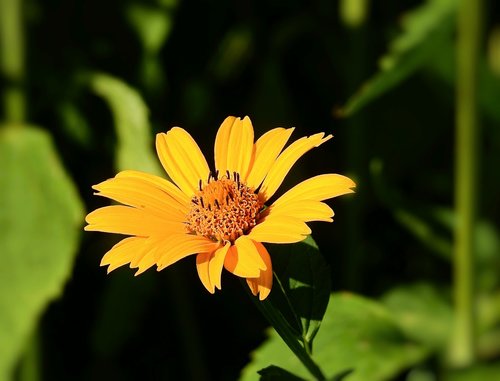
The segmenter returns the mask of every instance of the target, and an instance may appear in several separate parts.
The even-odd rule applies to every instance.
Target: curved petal
[[[307,200],[322,201],[327,199],[354,192],[351,188],[353,188],[357,185],[349,178],[338,174],[323,174],[308,179],[298,184],[279,197],[273,204],[276,207],[292,202],[299,202],[303,200]]]
[[[221,275],[225,257],[231,244],[228,243],[224,246],[219,248],[213,252],[201,253],[197,255],[196,260],[197,271],[201,281],[208,291],[213,294],[215,291],[215,287],[221,290]]]
[[[86,222],[89,224],[83,228],[87,231],[97,231],[129,235],[148,237],[152,235],[167,235],[186,231],[183,222],[171,221],[160,218],[144,210],[121,205],[114,205],[100,208],[90,213],[86,217]]]
[[[237,118],[233,116],[228,116],[222,123],[218,130],[215,140],[214,149],[214,155],[215,167],[221,174],[225,173],[227,169],[228,145],[232,128]]]
[[[178,187],[168,180],[158,176],[143,172],[132,170],[126,170],[118,173],[115,177],[118,178],[136,179],[147,183],[159,189],[170,197],[176,200],[179,204],[184,205],[189,205],[191,198],[181,191]]]
[[[99,266],[108,266],[107,272],[109,273],[119,267],[132,262],[137,256],[142,254],[148,247],[146,244],[146,238],[140,237],[129,237],[122,240],[112,247],[103,257]]]
[[[225,258],[224,267],[229,271],[235,275],[246,278],[254,278],[260,276],[260,270],[265,270],[267,267],[265,263],[262,259],[253,241],[246,236],[240,236],[230,248]]]
[[[306,238],[311,232],[310,228],[301,220],[290,216],[276,215],[277,216],[268,215],[251,230],[247,237],[255,241],[273,243],[292,243],[299,242]]]
[[[169,176],[184,193],[189,196],[193,195],[198,190],[200,180],[205,181],[210,171],[204,156],[196,143],[189,133],[180,127],[175,127],[166,133],[158,133],[156,139],[156,146],[158,155],[163,166]]]
[[[217,170],[223,175],[227,170],[231,173],[236,172],[240,174],[244,182],[253,155],[254,143],[254,130],[250,118],[246,115],[242,121],[240,118],[229,117],[223,122],[218,131],[215,142],[215,165]]]
[[[158,260],[157,258],[158,271],[160,271],[168,266],[189,255],[215,251],[220,246],[220,242],[215,242],[205,237],[191,234],[177,234],[169,237],[163,240],[163,241],[158,247]]]
[[[259,300],[263,300],[267,298],[267,297],[271,291],[273,280],[273,275],[271,259],[267,250],[260,242],[254,242],[261,257],[266,264],[267,269],[260,272],[260,276],[257,278],[247,278],[246,280],[252,292],[255,297],[259,293]]]
[[[269,171],[269,170],[293,132],[294,128],[285,129],[283,128],[275,128],[262,135],[255,143],[255,152],[252,164],[247,177],[244,180],[248,186],[254,189],[257,189]]]
[[[183,222],[189,209],[187,205],[179,203],[177,199],[155,186],[138,178],[128,177],[116,177],[107,180],[92,187],[98,191],[95,195],[103,196],[129,206],[132,206],[138,209],[142,209],[151,214],[167,220]]]
[[[310,200],[302,200],[298,201],[290,202],[276,206],[272,205],[269,209],[269,219],[279,215],[293,217],[305,222],[314,221],[332,222],[334,214],[333,210],[326,204],[322,202]]]
[[[231,245],[229,242],[226,245],[216,250],[212,257],[210,258],[209,265],[209,273],[211,281],[216,288],[221,289],[221,277],[222,269],[224,264],[225,258]]]
[[[304,137],[294,142],[280,154],[272,166],[263,182],[258,194],[263,202],[268,200],[272,197],[283,181],[286,175],[298,159],[311,149],[318,146],[332,138],[332,134],[324,137],[324,133],[319,133],[308,137]]]
[[[215,292],[215,288],[210,279],[209,270],[209,261],[213,254],[212,252],[204,252],[206,253],[201,253],[196,256],[196,266],[198,275],[201,281],[204,286],[209,292],[213,294]]]

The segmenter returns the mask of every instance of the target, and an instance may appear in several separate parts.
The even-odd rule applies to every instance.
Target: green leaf
[[[478,69],[478,94],[477,92],[479,106],[484,114],[496,122],[500,121],[500,109],[498,106],[498,100],[500,96],[500,77],[494,73],[486,60],[480,57]],[[448,44],[444,44],[440,50],[436,54],[433,60],[426,61],[426,67],[434,76],[433,80],[440,80],[449,87],[454,87],[455,83],[456,63],[456,58],[454,40],[451,35]],[[450,95],[455,95],[451,91]]]
[[[299,377],[288,371],[276,366],[272,365],[268,367],[261,370],[257,372],[261,377],[260,378],[261,381],[305,381],[303,378]]]
[[[143,4],[133,3],[128,5],[126,14],[129,22],[139,37],[142,44],[146,52],[152,55],[156,55],[159,51],[168,37],[172,27],[172,17],[170,11],[164,10],[158,7],[154,7]]]
[[[329,379],[331,381],[340,381],[344,380],[347,376],[353,372],[353,369],[348,369],[338,373]]]
[[[395,376],[405,369],[423,360],[428,352],[427,348],[411,341],[398,326],[386,308],[381,304],[353,294],[345,293],[339,293],[333,295],[322,323],[322,329],[315,339],[315,345],[313,358],[328,378],[352,368],[353,372],[344,378],[349,381],[380,381],[389,379]],[[253,360],[243,369],[241,380],[253,380],[257,371],[271,364],[278,366],[304,378],[309,379],[307,371],[297,359],[286,347],[277,334],[271,332],[268,340],[252,354]]]
[[[90,85],[93,91],[104,99],[108,104],[113,115],[116,130],[118,138],[117,157],[117,167],[120,169],[135,169],[157,174],[162,173],[159,166],[157,157],[153,153],[152,149],[153,145],[151,133],[151,129],[148,118],[148,110],[139,94],[132,88],[120,80],[111,76],[104,74],[92,74],[90,78]]]
[[[405,333],[409,337],[434,349],[443,349],[447,345],[453,318],[453,311],[451,305],[438,291],[428,284],[415,284],[415,285],[400,287],[392,290],[382,297],[382,301],[390,311],[398,325]]]
[[[0,254],[3,262],[0,268],[0,358],[0,380],[8,380],[15,364],[29,337],[35,329],[38,319],[49,302],[59,296],[66,281],[70,275],[80,236],[80,230],[83,220],[83,207],[73,183],[62,166],[49,135],[42,130],[26,126],[6,127],[0,130],[0,166],[1,170],[0,183]]]
[[[457,370],[449,371],[443,378],[444,381],[495,381],[500,379],[500,363],[497,361],[496,363],[488,364],[480,364],[469,368]]]
[[[107,102],[113,115],[118,139],[118,145],[116,153],[116,166],[118,170],[134,169],[163,176],[167,176],[159,165],[159,160],[153,151],[153,147],[147,107],[138,92],[120,80],[105,74],[95,74],[91,76],[90,84],[93,90]],[[96,353],[103,357],[109,356],[118,350],[121,346],[140,325],[144,312],[144,307],[150,300],[158,277],[145,274],[140,279],[135,279],[130,271],[123,272],[116,272],[107,279],[106,286],[100,296],[100,306],[92,338],[92,344]],[[124,294],[124,289],[129,298],[122,298],[118,296]],[[127,316],[127,319],[122,319],[117,323],[118,316]]]
[[[447,260],[451,259],[453,247],[452,242],[453,233],[456,223],[456,213],[449,207],[424,204],[404,196],[395,187],[388,184],[383,172],[383,164],[379,159],[374,159],[371,164],[371,173],[376,193],[378,197],[393,214],[396,221],[419,241],[422,245],[427,247],[432,252]],[[478,271],[478,289],[486,291],[494,290],[499,284],[497,273],[497,269],[500,264],[500,258],[497,254],[500,249],[499,233],[494,223],[486,220],[478,220],[475,225],[474,238],[474,246]]]
[[[269,300],[274,307],[281,311],[289,311],[289,321],[292,326],[298,326],[302,339],[307,345],[311,343],[319,328],[328,304],[331,286],[330,281],[330,270],[313,239],[309,236],[306,240],[294,245],[276,245],[270,247],[277,285],[271,294]]]
[[[355,94],[351,97],[340,111],[339,114],[343,116],[349,116],[359,111],[368,104],[402,82],[429,61],[434,59],[434,54],[440,50],[442,46],[450,41],[449,37],[452,33],[458,0],[428,0],[425,4],[415,9],[404,16],[402,24],[403,33],[390,44],[388,53],[380,59],[380,70]]]

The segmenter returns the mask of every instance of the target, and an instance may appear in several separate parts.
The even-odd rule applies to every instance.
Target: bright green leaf
[[[132,88],[120,80],[111,76],[104,74],[92,74],[90,80],[91,88],[108,103],[113,116],[118,138],[117,157],[117,167],[120,169],[133,169],[142,170],[151,173],[161,173],[157,158],[153,153],[152,148],[153,146],[151,134],[151,128],[148,119],[148,110],[139,94]]]
[[[451,43],[449,37],[452,33],[458,0],[428,0],[425,4],[415,9],[404,16],[402,24],[403,33],[392,42],[386,55],[380,59],[380,71],[371,78],[357,93],[352,96],[340,111],[340,115],[350,116],[406,79],[430,60],[434,59],[434,54],[441,49],[442,45]]]
[[[405,369],[423,360],[428,352],[427,348],[411,341],[398,326],[388,311],[383,305],[357,295],[346,293],[339,293],[332,296],[322,323],[322,329],[315,339],[313,358],[327,376],[331,377],[352,368],[353,372],[345,377],[346,381],[386,380],[397,375]],[[253,360],[242,372],[242,380],[253,380],[257,371],[271,364],[278,366],[306,379],[310,378],[307,371],[282,341],[277,334],[271,332],[268,340],[252,354]]]
[[[408,337],[436,349],[443,349],[447,344],[452,324],[453,314],[451,304],[431,286],[426,284],[418,284],[410,286],[399,287],[389,292],[383,296],[382,301],[391,312],[398,324]]]
[[[13,367],[28,339],[35,328],[38,319],[49,302],[59,296],[66,281],[70,275],[83,221],[83,207],[73,183],[62,166],[49,135],[40,129],[24,126],[20,127],[7,127],[0,130],[0,255],[2,259],[0,272],[0,380],[8,380]]]

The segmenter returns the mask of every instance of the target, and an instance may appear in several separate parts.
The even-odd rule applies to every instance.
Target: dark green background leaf
[[[309,236],[305,241],[292,245],[275,245],[270,248],[272,255],[274,270],[278,279],[269,299],[274,307],[284,313],[288,312],[290,325],[299,328],[302,338],[310,344],[319,329],[328,304],[330,292],[330,270],[313,239]]]
[[[304,379],[300,377],[296,376],[292,373],[279,367],[275,366],[270,366],[261,370],[257,372],[261,376],[259,380],[264,381],[304,381]]]
[[[453,30],[455,12],[458,2],[454,0],[428,0],[425,4],[407,13],[403,18],[403,33],[391,42],[388,53],[380,61],[380,70],[355,94],[349,99],[341,111],[342,115],[349,116],[359,111],[368,104],[393,88],[406,79],[430,60],[447,42]]]

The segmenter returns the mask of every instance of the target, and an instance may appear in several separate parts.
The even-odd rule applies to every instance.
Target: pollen
[[[209,174],[207,185],[203,186],[200,179],[199,190],[191,200],[191,207],[187,217],[187,228],[189,232],[204,236],[216,241],[234,242],[239,236],[245,234],[257,224],[258,217],[263,205],[254,190],[241,182],[239,174],[235,172],[231,175],[228,171],[221,179],[215,171],[215,175]]]

